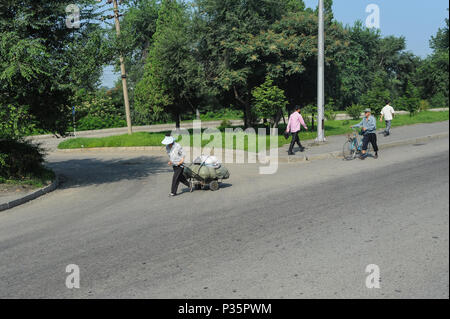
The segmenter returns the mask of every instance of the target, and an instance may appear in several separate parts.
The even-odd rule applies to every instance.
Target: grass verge
[[[152,146],[160,146],[166,132],[155,133],[139,132],[132,135],[122,135],[97,138],[75,138],[64,141],[58,145],[59,149],[96,148],[103,147],[129,147]],[[428,123],[439,122],[449,120],[449,111],[437,112],[425,111],[414,116],[404,115],[397,116],[391,125],[394,127],[424,123]],[[248,151],[253,151],[258,149],[258,136],[246,136],[244,145],[237,145],[236,142],[226,144],[225,138],[215,138],[208,135],[209,139],[202,139],[202,147],[208,146],[217,147],[230,148]],[[336,120],[325,122],[325,129],[327,136],[340,135],[351,132],[350,126],[360,122],[356,120]],[[286,145],[289,141],[284,138],[282,134],[285,128],[285,125],[280,125],[279,134],[276,138],[279,146]],[[302,131],[299,136],[303,141],[308,140],[315,139],[317,135],[316,132],[308,131],[309,132]],[[190,131],[190,140],[184,139],[179,140],[183,146],[187,146],[192,145],[193,138],[192,131]],[[266,145],[270,147],[270,139],[268,135],[266,138]],[[224,136],[223,129],[220,134]],[[377,122],[379,126],[382,123]],[[216,144],[213,140],[217,140]]]

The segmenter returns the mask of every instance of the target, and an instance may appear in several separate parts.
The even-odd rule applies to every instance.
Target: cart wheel
[[[213,191],[217,191],[219,189],[219,185],[218,181],[212,181],[209,186],[212,192]]]

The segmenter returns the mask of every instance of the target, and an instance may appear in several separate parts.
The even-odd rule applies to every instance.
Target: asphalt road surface
[[[227,165],[233,175],[218,192],[207,191],[185,192],[175,198],[168,198],[171,176],[166,158],[157,153],[98,153],[70,154],[52,153],[49,158],[50,166],[64,176],[61,189],[19,207],[0,213],[0,298],[321,298],[449,298],[449,142],[447,138],[423,144],[393,148],[383,151],[378,160],[355,161],[327,160],[309,163],[281,164],[276,175],[260,176],[256,165]],[[381,273],[381,289],[366,288],[366,267],[370,264],[378,265]],[[66,267],[69,263],[80,266],[80,289],[66,289]]]

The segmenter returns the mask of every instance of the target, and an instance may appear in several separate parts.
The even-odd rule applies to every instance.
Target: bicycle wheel
[[[350,160],[354,159],[355,154],[356,150],[354,146],[354,145],[353,141],[348,140],[344,145],[343,148],[343,156],[345,160]]]

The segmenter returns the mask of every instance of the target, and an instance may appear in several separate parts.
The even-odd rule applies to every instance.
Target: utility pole
[[[324,0],[319,0],[319,5],[318,22],[319,26],[318,35],[318,80],[317,87],[318,85],[317,98],[318,114],[317,133],[317,137],[316,142],[325,142],[324,121],[324,107],[325,101],[324,78]]]
[[[120,61],[120,65],[122,82],[124,101],[127,125],[128,129],[128,134],[131,135],[132,133],[132,128],[130,108],[128,92],[127,81],[127,77],[125,68],[124,59],[121,52],[119,57]],[[113,3],[114,11],[114,16],[109,16],[106,18],[115,18],[115,25],[117,37],[121,36],[120,35],[120,24],[119,17],[120,17],[117,0],[107,0],[108,5],[109,4]],[[102,0],[98,0],[99,2]]]

